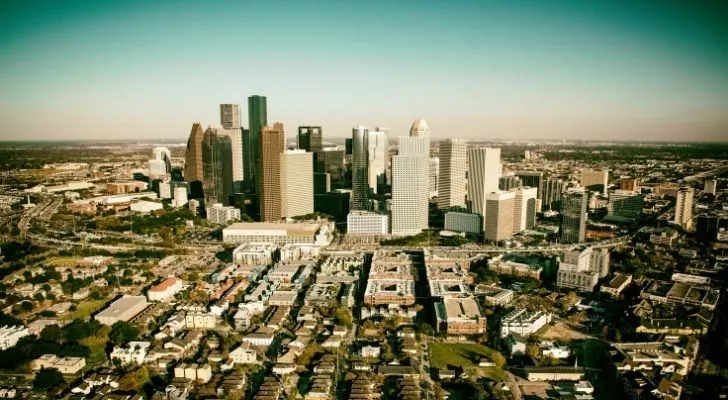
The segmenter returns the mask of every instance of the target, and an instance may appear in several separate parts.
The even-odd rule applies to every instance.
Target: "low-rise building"
[[[124,346],[115,346],[109,356],[112,361],[117,360],[122,365],[136,364],[140,365],[144,363],[147,355],[151,346],[151,342],[139,341],[133,341]]]
[[[243,244],[234,249],[232,255],[232,262],[238,265],[266,265],[272,263],[274,255],[277,249],[277,246],[270,244]]]
[[[347,217],[347,234],[352,235],[385,235],[388,233],[389,225],[389,219],[387,215],[373,212],[363,211],[351,211]]]
[[[63,374],[74,374],[80,371],[86,364],[84,357],[62,357],[52,354],[44,354],[32,362],[32,369],[37,371],[38,370],[46,368],[51,368],[56,369]]]
[[[541,266],[517,262],[509,260],[503,260],[503,256],[498,256],[488,261],[488,269],[498,274],[526,277],[538,280],[543,269]]]
[[[513,300],[514,296],[514,292],[511,290],[493,286],[478,285],[475,289],[475,295],[484,295],[485,297],[486,304],[490,305],[499,306],[503,306],[509,303]]]
[[[229,353],[229,357],[234,364],[253,364],[258,363],[257,355],[257,351],[253,348],[251,343],[245,342],[238,347]]]
[[[220,203],[215,203],[206,208],[207,220],[213,223],[218,224],[226,224],[231,221],[236,220],[240,220],[241,216],[240,210],[238,208],[231,206],[224,206]]]
[[[615,273],[614,277],[607,283],[600,288],[601,292],[608,294],[613,297],[619,297],[622,292],[632,281],[632,276],[627,274]]]
[[[525,309],[515,309],[505,316],[501,322],[501,337],[504,338],[512,334],[513,334],[523,337],[527,337],[534,333],[546,325],[551,321],[552,314],[540,311],[529,311]]]
[[[435,303],[436,318],[438,322],[437,329],[439,332],[442,328],[450,335],[470,335],[481,334],[485,332],[486,319],[482,314],[476,300],[470,297],[445,297],[442,302]]]
[[[147,294],[149,301],[162,301],[167,300],[171,298],[182,290],[183,286],[181,280],[175,277],[171,276],[164,280],[160,283],[150,288]]]
[[[16,326],[4,326],[0,328],[0,350],[3,351],[15,346],[21,338],[25,337],[30,335],[29,329],[22,325],[18,325]]]
[[[112,303],[105,309],[96,315],[95,318],[101,324],[110,326],[117,322],[122,321],[126,322],[130,320],[147,308],[149,305],[145,296],[135,296],[125,295]]]

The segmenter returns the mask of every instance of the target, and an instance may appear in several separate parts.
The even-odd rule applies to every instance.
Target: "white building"
[[[560,259],[557,276],[557,287],[577,289],[583,291],[593,291],[599,279],[599,273],[592,270],[592,248],[586,248],[584,249],[578,249],[566,252],[562,261]]]
[[[160,182],[159,185],[159,198],[162,199],[168,199],[172,198],[172,186],[170,182]]]
[[[510,190],[515,193],[514,232],[520,232],[535,227],[537,206],[537,188],[533,187],[529,187],[527,188],[515,188]]]
[[[175,187],[173,192],[173,196],[172,207],[179,207],[183,206],[188,203],[187,188],[185,187]]]
[[[255,346],[263,347],[267,347],[271,345],[275,337],[275,335],[271,333],[250,333],[252,334],[245,335],[242,339],[243,342],[248,343]]]
[[[126,365],[133,364],[140,365],[144,363],[147,355],[151,346],[151,342],[141,341],[133,341],[128,343],[125,347],[115,346],[110,355],[110,360],[119,360],[121,365]]]
[[[484,226],[484,238],[489,241],[498,242],[509,238],[514,234],[515,193],[511,192],[498,191],[490,193],[487,193],[485,197],[486,205],[486,213],[487,215]]]
[[[241,265],[266,265],[272,262],[273,256],[277,249],[276,245],[262,243],[264,244],[243,244],[234,249],[232,253],[232,260],[234,264]]]
[[[105,309],[96,315],[95,318],[101,324],[110,326],[119,321],[128,321],[140,313],[149,306],[146,297],[142,296],[135,296],[125,295],[111,304]]]
[[[142,200],[138,200],[130,203],[130,210],[133,212],[148,213],[153,211],[162,210],[164,205],[161,203]]]
[[[374,130],[368,131],[368,180],[370,188],[377,194],[378,185],[386,183],[386,177],[389,161],[389,136],[388,129],[377,127]]]
[[[325,246],[329,244],[332,238],[332,233],[328,226],[315,223],[266,223],[235,223],[223,229],[223,242],[240,244],[247,243],[271,243],[283,246],[290,243],[313,244],[317,244]]]
[[[150,301],[162,301],[167,300],[171,298],[182,290],[183,286],[182,281],[175,277],[172,276],[165,279],[165,280],[149,289],[147,296]]]
[[[220,203],[215,203],[210,206],[206,208],[207,220],[213,223],[220,224],[226,224],[231,221],[236,220],[240,220],[241,216],[240,210],[238,208],[231,206],[224,206]]]
[[[439,156],[440,160],[439,165],[438,194],[438,207],[443,208],[456,207],[454,206],[466,207],[467,181],[466,177],[467,163],[467,143],[458,139],[447,139],[439,143]]]
[[[486,194],[499,191],[499,179],[502,173],[501,158],[501,148],[492,148],[478,147],[468,149],[467,155],[468,171],[468,192],[469,210],[473,213],[479,214],[483,217],[484,229],[487,222],[486,207]]]
[[[689,229],[692,223],[693,205],[694,189],[686,187],[679,189],[677,192],[675,210],[675,214],[673,222],[677,225],[679,225],[685,229]]]
[[[29,336],[30,334],[29,330],[24,326],[19,325],[15,326],[4,326],[0,328],[0,350],[4,351],[16,345],[17,343],[22,337]]]
[[[53,354],[44,354],[32,362],[32,370],[37,371],[45,368],[52,369],[50,368],[56,369],[63,374],[74,374],[78,372],[86,365],[84,357],[60,357]]]
[[[387,215],[364,211],[352,211],[347,216],[347,234],[354,235],[358,234],[373,235],[383,235],[388,233],[389,219]]]
[[[396,235],[415,235],[428,228],[429,214],[429,136],[424,136],[399,137],[399,152],[392,160],[392,194],[391,217],[391,234]],[[421,129],[425,121],[416,121],[412,129],[419,128],[418,132],[425,132]]]
[[[234,364],[254,364],[258,362],[257,357],[257,352],[250,343],[244,342],[238,347],[229,353],[229,357]]]
[[[704,183],[703,193],[708,194],[714,195],[716,194],[717,184],[717,180],[713,179],[711,180],[705,180]]]
[[[378,346],[370,346],[366,345],[368,346],[363,346],[361,349],[361,356],[365,358],[378,358],[382,349]]]
[[[286,218],[310,214],[314,212],[313,201],[313,154],[304,150],[289,150],[280,154],[281,216]]]
[[[540,343],[541,352],[544,357],[549,357],[559,359],[565,359],[569,358],[571,354],[569,347],[565,346],[560,346],[553,342],[549,341]]]
[[[163,160],[152,159],[148,161],[148,168],[149,172],[148,174],[151,179],[155,179],[166,175],[166,166]]]
[[[529,311],[525,309],[515,309],[504,317],[501,322],[501,337],[504,338],[512,334],[513,334],[523,337],[527,337],[536,332],[551,321],[552,315],[541,311]]]
[[[586,188],[592,186],[602,185],[604,195],[607,195],[608,184],[609,170],[586,170],[582,171],[581,170],[580,181],[581,186]]]

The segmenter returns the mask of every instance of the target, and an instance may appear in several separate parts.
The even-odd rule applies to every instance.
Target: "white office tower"
[[[206,208],[207,220],[213,223],[220,224],[225,224],[233,220],[239,220],[241,216],[240,210],[234,207],[230,206],[224,206],[220,203],[215,203]]]
[[[689,229],[691,225],[693,209],[693,202],[694,192],[693,188],[684,187],[677,190],[674,223],[685,229]]]
[[[164,165],[163,172],[157,175],[157,176],[171,173],[171,153],[169,149],[165,147],[155,147],[153,150],[153,160],[161,161]],[[161,172],[161,167],[154,167]],[[151,161],[150,163],[150,170],[151,168]]]
[[[438,208],[446,208],[458,206],[461,207],[466,207],[467,182],[466,178],[467,164],[467,145],[465,141],[454,139],[447,139],[439,143],[439,167],[438,192]]]
[[[421,119],[422,120],[416,120],[411,127],[410,132],[410,137],[423,137],[429,139],[431,134],[428,124],[425,120]]]
[[[221,124],[224,129],[241,129],[240,118],[240,113],[238,104],[220,104],[220,118]]]
[[[242,134],[240,128],[225,128],[223,123],[223,126],[216,129],[218,135],[222,136],[226,136],[230,138],[231,148],[231,157],[232,163],[231,167],[223,166],[226,168],[232,168],[233,192],[238,193],[242,191],[242,184],[244,177],[243,151]]]
[[[511,192],[499,191],[486,194],[485,198],[487,219],[484,225],[484,239],[488,241],[499,242],[509,238],[513,235],[514,231],[515,197],[515,193]]]
[[[602,186],[604,195],[607,195],[608,184],[609,170],[585,170],[581,172],[580,179],[580,183],[582,187],[588,188],[592,186]]]
[[[180,207],[185,205],[188,201],[187,192],[187,188],[183,186],[179,187],[175,187],[174,190],[174,197],[172,202],[172,206],[175,207]]]
[[[431,157],[429,163],[429,191],[430,191],[429,195],[431,198],[438,196],[439,172],[439,165],[440,161],[438,157]]]
[[[170,182],[160,182],[159,185],[159,197],[162,199],[168,199],[172,198],[172,187]]]
[[[368,132],[368,177],[369,187],[377,194],[379,184],[387,184],[386,176],[388,165],[388,160],[389,134],[386,128],[375,127],[375,130]]]
[[[515,194],[514,232],[521,232],[527,229],[531,229],[535,226],[537,205],[537,188],[533,188],[514,188],[509,190]]]
[[[313,154],[304,150],[289,150],[280,154],[280,160],[281,214],[282,218],[286,218],[310,214],[314,212],[313,201]]]
[[[388,215],[380,214],[374,212],[362,211],[352,211],[347,216],[347,234],[352,235],[383,235],[388,233],[389,224]]]
[[[704,183],[704,187],[703,192],[707,194],[715,195],[716,194],[717,184],[717,180],[705,180]]]
[[[415,235],[428,228],[429,178],[429,137],[421,136],[399,137],[399,152],[392,160],[392,194],[391,217],[391,234],[396,235]]]
[[[487,194],[499,191],[499,180],[502,171],[501,160],[501,148],[476,147],[467,150],[468,175],[468,199],[469,211],[473,213],[479,214],[483,217],[484,227],[487,225],[486,204],[485,199]]]
[[[152,159],[148,161],[149,167],[149,175],[148,173],[150,179],[157,179],[166,176],[167,172],[166,171],[166,166],[164,160]]]

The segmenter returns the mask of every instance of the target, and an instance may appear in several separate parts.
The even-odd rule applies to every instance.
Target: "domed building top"
[[[430,137],[430,131],[429,127],[427,123],[423,118],[418,120],[414,121],[410,130],[410,137]]]

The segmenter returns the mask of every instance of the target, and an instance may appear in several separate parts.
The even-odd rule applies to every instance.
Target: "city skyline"
[[[406,136],[411,121],[423,118],[431,125],[434,140],[457,138],[493,140],[598,139],[660,141],[723,141],[728,131],[728,58],[722,50],[728,46],[728,29],[722,24],[727,10],[718,3],[684,4],[645,1],[584,4],[566,1],[539,4],[478,2],[397,4],[286,3],[284,14],[281,7],[220,1],[205,3],[205,8],[187,2],[171,8],[167,2],[124,4],[107,3],[89,4],[74,1],[55,4],[48,2],[6,4],[0,20],[7,29],[0,43],[6,63],[0,63],[0,140],[116,139],[183,139],[192,121],[215,126],[221,115],[216,105],[230,103],[244,105],[248,96],[258,94],[270,98],[269,120],[284,122],[292,134],[297,126],[320,126],[332,140],[347,137],[355,125],[390,127],[390,138]],[[268,26],[277,21],[281,27],[260,33],[254,26]]]

